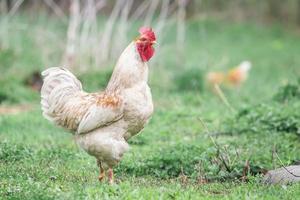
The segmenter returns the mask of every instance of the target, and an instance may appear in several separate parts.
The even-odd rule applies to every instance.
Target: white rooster
[[[121,55],[116,65],[111,78],[106,88],[103,92],[89,93],[83,91],[81,83],[72,73],[65,69],[56,67],[47,69],[41,73],[44,78],[44,82],[41,91],[41,105],[44,117],[58,125],[70,130],[75,133],[75,141],[89,154],[96,157],[100,172],[99,181],[103,180],[107,170],[109,183],[113,183],[113,168],[120,160],[129,147],[127,140],[141,131],[153,113],[153,106],[151,92],[147,83],[148,79],[148,68],[147,63],[154,54],[153,44],[157,41],[155,35],[151,28],[144,27],[139,30],[140,36],[127,47]]]

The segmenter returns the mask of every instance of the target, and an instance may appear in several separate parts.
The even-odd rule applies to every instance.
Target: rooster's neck
[[[149,81],[148,80],[148,67],[146,63],[142,61],[138,52],[137,51],[135,42],[132,42],[123,52],[119,58],[119,59],[114,69],[113,73],[109,82],[106,89],[106,92],[113,92],[120,91],[124,89],[132,87],[136,84]]]

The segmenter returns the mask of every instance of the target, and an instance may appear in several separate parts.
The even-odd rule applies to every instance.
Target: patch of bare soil
[[[32,106],[25,104],[27,105],[22,104],[24,105],[0,105],[0,115],[13,115],[18,114],[23,112],[27,112],[31,110],[32,108]]]

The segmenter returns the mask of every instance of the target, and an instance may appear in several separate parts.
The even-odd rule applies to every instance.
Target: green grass
[[[10,24],[13,29],[23,23],[23,27],[11,33],[5,42],[0,40],[6,47],[0,50],[0,69],[2,74],[0,78],[0,104],[30,103],[33,107],[32,111],[15,115],[0,115],[0,199],[298,199],[300,195],[300,185],[283,186],[269,186],[261,184],[261,172],[281,165],[275,158],[272,151],[276,150],[282,161],[287,165],[299,159],[300,139],[299,93],[300,89],[297,79],[300,74],[300,56],[300,37],[279,26],[263,26],[252,24],[234,24],[216,21],[205,21],[193,20],[188,23],[187,36],[184,51],[178,52],[174,51],[175,45],[174,27],[170,26],[165,32],[168,36],[150,64],[151,75],[150,80],[155,106],[154,116],[141,134],[130,140],[131,149],[115,170],[118,184],[111,186],[97,181],[98,171],[95,160],[77,147],[71,135],[62,129],[55,127],[43,118],[39,106],[39,94],[24,86],[24,80],[33,72],[59,63],[59,45],[48,35],[53,35],[63,41],[64,26],[54,19],[15,16]],[[254,63],[249,80],[238,90],[222,88],[235,112],[228,109],[214,93],[210,92],[204,81],[205,73],[210,70],[226,70],[246,59]],[[105,86],[111,71],[111,66],[104,70],[88,72],[78,75],[87,91],[94,91]],[[251,163],[246,183],[240,179],[243,174],[244,166],[247,160]],[[43,30],[49,37],[41,41],[38,30]],[[46,57],[42,44],[48,45],[49,51]],[[34,31],[30,35],[28,29]],[[209,182],[203,183],[203,178]],[[203,126],[202,120],[207,127]]]

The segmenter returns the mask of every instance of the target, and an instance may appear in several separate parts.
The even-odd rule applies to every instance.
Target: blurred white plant
[[[69,21],[69,26],[67,36],[67,40],[63,62],[64,66],[74,66],[79,70],[84,70],[91,69],[82,66],[92,66],[98,68],[104,64],[109,62],[109,60],[113,60],[119,56],[120,52],[128,42],[128,36],[129,30],[133,28],[138,23],[143,23],[140,25],[150,26],[154,28],[159,38],[163,38],[164,30],[166,25],[177,21],[178,26],[177,33],[177,47],[181,48],[184,42],[185,34],[185,10],[189,0],[155,0],[151,1],[125,0],[116,0],[106,21],[102,27],[99,27],[99,23],[97,20],[97,14],[109,5],[106,0],[89,0],[80,2],[79,0],[72,0],[71,5]],[[167,24],[167,21],[172,22]],[[161,44],[161,39],[158,44]],[[81,6],[81,9],[77,9]]]
[[[177,39],[174,43],[181,50],[185,39],[185,27],[186,7],[190,0],[116,0],[112,1],[102,0],[71,0],[62,2],[69,7],[69,13],[62,7],[61,2],[52,0],[44,0],[37,2],[33,1],[28,4],[38,4],[38,10],[42,3],[44,8],[48,9],[64,23],[67,25],[66,38],[63,38],[58,34],[39,27],[29,27],[35,38],[34,39],[41,53],[42,58],[45,63],[49,62],[52,53],[55,49],[55,54],[62,52],[61,57],[61,64],[74,70],[84,71],[102,66],[117,58],[126,44],[132,39],[133,28],[137,33],[137,28],[143,25],[152,27],[157,34],[158,42],[156,49],[159,50],[167,34],[168,28],[172,25],[177,25]],[[20,8],[23,4],[29,2],[22,0],[12,0],[12,6],[3,5],[5,1],[1,1],[0,9],[6,12],[5,17],[0,20],[0,41],[3,47],[5,42],[9,35],[9,31],[17,28],[9,25],[13,16],[19,12]],[[20,27],[27,24],[20,24]]]

